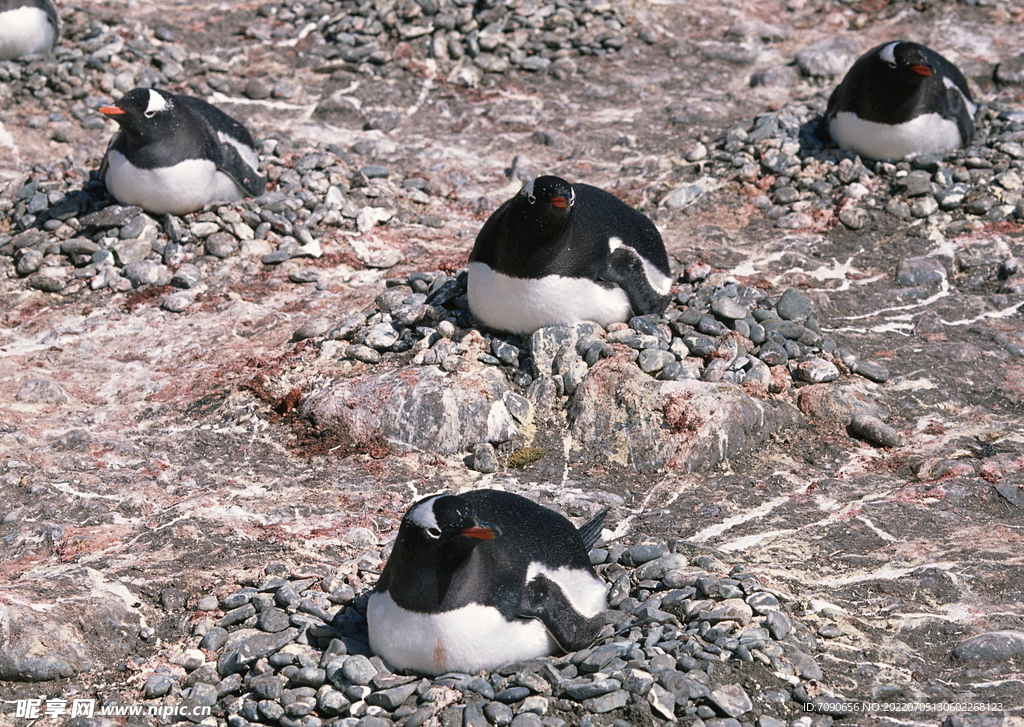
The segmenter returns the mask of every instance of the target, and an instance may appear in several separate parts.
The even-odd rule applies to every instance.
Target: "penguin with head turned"
[[[149,88],[136,88],[116,102],[98,108],[101,113],[118,123],[120,130],[111,141],[101,165],[100,175],[111,195],[122,204],[140,206],[152,214],[184,214],[195,211],[214,201],[234,201],[247,196],[257,196],[265,190],[266,180],[257,173],[258,157],[251,134],[241,123],[202,99]]]
[[[572,184],[557,176],[542,176],[532,180],[490,216],[479,233],[468,261],[468,304],[474,317],[486,327],[525,336],[542,327],[591,320],[603,326],[635,316],[663,312],[668,305],[673,278],[663,240],[652,221],[608,192],[586,184]]]
[[[829,99],[825,116],[825,123],[831,139],[839,146],[867,158],[879,160],[902,160],[916,155],[941,153],[967,146],[973,137],[975,106],[965,78],[958,68],[938,53],[920,44],[906,41],[892,41],[873,48],[856,61]]]
[[[587,553],[599,537],[604,511],[578,530],[566,518],[521,496],[496,490],[477,490],[458,495],[433,495],[414,504],[404,516],[393,549],[366,609],[371,649],[393,669],[434,676],[451,671],[470,673],[493,669],[512,662],[584,648],[594,641],[604,624],[602,613],[607,608],[607,585],[593,570]]]

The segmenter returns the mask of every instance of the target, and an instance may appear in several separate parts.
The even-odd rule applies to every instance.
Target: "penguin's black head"
[[[155,89],[135,88],[113,104],[99,107],[99,112],[117,122],[133,141],[142,142],[151,141],[157,138],[173,124],[171,111],[175,106],[173,98],[170,94]]]
[[[519,196],[536,209],[541,210],[548,214],[559,216],[565,216],[570,212],[575,201],[575,193],[571,185],[564,179],[549,175],[535,178],[526,184],[519,192]]]
[[[935,53],[921,44],[905,41],[894,41],[880,47],[875,54],[875,59],[877,66],[905,83],[915,85],[936,73]]]
[[[400,531],[411,539],[429,546],[455,545],[461,548],[471,549],[480,542],[497,538],[502,533],[496,525],[479,520],[472,506],[463,498],[453,495],[441,495],[429,497],[418,502],[405,514]]]

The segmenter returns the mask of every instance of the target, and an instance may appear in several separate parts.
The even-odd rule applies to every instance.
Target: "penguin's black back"
[[[520,194],[508,200],[491,215],[479,232],[469,262],[483,262],[500,273],[516,278],[539,278],[551,275],[591,279],[596,279],[605,271],[610,253],[609,237],[618,237],[624,245],[631,247],[666,275],[670,275],[669,262],[660,235],[652,222],[611,193],[590,185],[574,183],[575,201],[562,229],[543,237],[536,234],[531,222],[531,206]]]
[[[215,140],[217,133],[225,134],[250,147],[255,146],[252,136],[246,127],[223,111],[202,99],[185,95],[174,95],[173,100],[189,109],[197,120],[213,132]]]
[[[891,41],[879,45],[867,52],[856,61],[830,97],[826,111],[826,119],[841,111],[853,111],[860,119],[888,124],[899,124],[925,113],[936,112],[948,118],[956,118],[958,109],[953,107],[949,99],[950,90],[941,79],[947,78],[954,83],[968,101],[973,101],[966,79],[958,68],[938,53],[920,44],[907,41]],[[935,70],[932,76],[921,78],[908,69],[907,57],[917,58]],[[895,54],[900,67],[892,69],[878,56],[882,48],[896,42]],[[961,133],[966,141],[971,137],[961,129]]]
[[[468,600],[496,607],[509,621],[516,617],[530,563],[538,563],[551,569],[565,567],[593,572],[587,550],[578,531],[567,519],[551,510],[514,494],[493,490],[478,490],[461,495],[471,503],[480,519],[497,525],[503,534],[494,540],[482,542],[475,548],[469,564],[462,582],[466,588],[458,599],[459,579],[453,581],[451,607],[463,606],[467,596],[472,595]]]

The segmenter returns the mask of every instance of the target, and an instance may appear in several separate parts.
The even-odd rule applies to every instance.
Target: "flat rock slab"
[[[0,602],[0,680],[36,682],[72,677],[104,667],[135,652],[139,643],[140,619],[117,593],[106,591],[98,580],[83,576],[89,572],[83,569],[71,577],[57,579],[54,591],[60,591],[64,600],[52,604],[46,594],[8,591],[10,598],[5,602]]]
[[[463,372],[449,373],[435,367],[418,366],[347,380],[310,396],[303,407],[302,414],[324,433],[336,437],[341,445],[355,451],[372,451],[383,447],[396,452],[425,451],[445,455],[468,451],[478,442],[506,442],[518,433],[518,427],[502,398],[512,389],[501,372],[493,368],[479,366]]]
[[[673,469],[691,471],[706,470],[764,441],[781,420],[797,414],[793,408],[775,402],[755,399],[735,384],[684,380],[663,382],[646,375],[626,359],[608,359],[593,367],[567,404],[568,429],[572,440],[571,456],[587,462],[619,464],[644,473]],[[301,413],[346,451],[371,453],[423,451],[446,455],[470,452],[481,443],[506,443],[521,432],[506,403],[516,397],[512,386],[497,368],[477,366],[451,374],[432,366],[411,366],[384,373],[343,381],[308,397]],[[567,400],[559,398],[551,403],[558,408]]]
[[[642,373],[631,362],[621,359],[606,359],[593,367],[570,401],[569,415],[573,452],[584,459],[622,465],[647,473],[669,468],[690,471],[708,469],[764,441],[784,417],[780,411],[785,405],[754,399],[736,385],[692,380],[658,381]]]

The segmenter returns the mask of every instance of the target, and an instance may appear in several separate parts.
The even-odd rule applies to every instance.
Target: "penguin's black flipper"
[[[218,169],[232,178],[243,189],[250,195],[254,197],[260,196],[266,189],[266,179],[260,176],[247,162],[243,160],[236,147],[229,143],[224,142],[220,144],[220,158],[216,161]]]
[[[607,515],[610,511],[610,508],[606,508],[577,529],[583,541],[584,546],[587,551],[591,550],[600,537],[604,521]]]
[[[660,314],[665,311],[671,299],[670,295],[660,295],[651,284],[642,258],[637,251],[627,245],[621,245],[611,252],[607,261],[607,267],[598,279],[613,283],[622,289],[627,295],[634,315]]]
[[[559,586],[543,574],[539,574],[525,586],[522,600],[515,615],[525,618],[535,618],[541,621],[563,651],[568,652],[576,651],[588,647],[597,637],[605,622],[601,613],[588,619],[577,611]]]
[[[965,145],[974,137],[974,123],[973,112],[968,105],[964,95],[956,86],[946,89],[945,97],[947,106],[945,116],[956,122]]]

